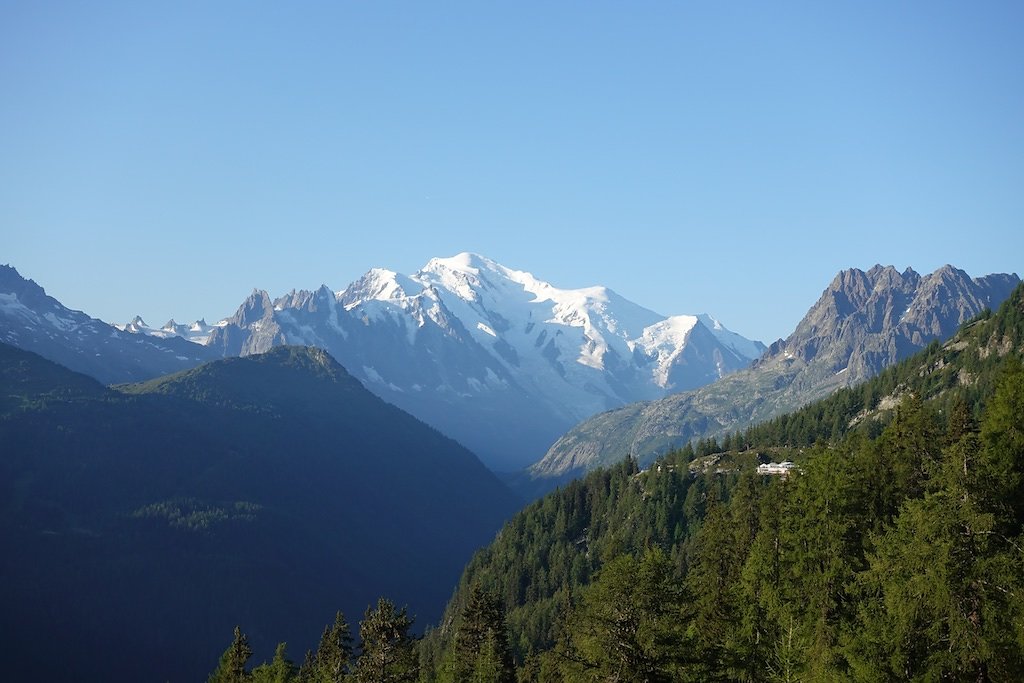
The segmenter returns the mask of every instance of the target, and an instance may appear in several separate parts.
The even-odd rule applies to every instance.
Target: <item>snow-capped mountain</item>
[[[518,468],[545,450],[556,437],[581,419],[631,401],[659,398],[668,392],[696,388],[749,365],[766,347],[739,336],[708,316],[662,316],[627,300],[607,288],[560,289],[525,272],[507,268],[481,256],[465,253],[450,258],[434,259],[411,277],[377,267],[342,291],[294,291],[273,301],[264,291],[254,291],[233,316],[210,329],[207,344],[225,356],[259,353],[283,343],[324,347],[371,390],[469,446],[496,470]]]
[[[113,324],[117,329],[136,334],[143,334],[164,339],[178,337],[197,344],[204,345],[208,343],[212,331],[215,327],[227,325],[226,319],[211,326],[202,318],[190,324],[179,324],[172,318],[160,328],[149,327],[140,316],[136,316],[127,324]]]
[[[346,311],[361,320],[403,324],[410,344],[415,344],[416,333],[430,323],[449,328],[452,315],[460,322],[468,341],[476,344],[491,357],[495,372],[475,378],[482,386],[492,384],[507,371],[518,385],[554,404],[550,408],[567,412],[574,417],[603,410],[628,400],[628,396],[649,397],[704,384],[746,365],[760,353],[745,355],[722,343],[696,316],[664,317],[631,302],[602,286],[568,291],[557,288],[523,271],[511,270],[479,255],[463,254],[447,259],[434,259],[410,278],[386,270],[373,270],[338,296]],[[731,334],[718,324],[721,334]]]
[[[122,330],[78,311],[69,309],[45,292],[37,283],[20,275],[14,267],[0,265],[0,341],[38,354],[73,370],[87,374],[106,383],[138,381],[188,368],[217,357],[213,349],[175,338],[159,338],[130,333],[142,330]]]

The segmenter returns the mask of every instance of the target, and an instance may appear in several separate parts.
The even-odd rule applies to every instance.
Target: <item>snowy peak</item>
[[[337,299],[347,310],[362,302],[372,300],[381,301],[390,301],[403,300],[422,292],[423,286],[407,277],[390,270],[379,268],[373,268],[358,280],[337,295]]]
[[[758,358],[768,349],[762,342],[748,339],[728,329],[718,320],[703,312],[696,317],[722,344],[742,357],[753,360]]]
[[[204,345],[208,344],[211,333],[216,327],[222,327],[228,322],[224,319],[214,326],[208,325],[204,318],[189,324],[179,324],[172,318],[159,328],[150,327],[138,314],[130,322],[123,324],[113,324],[114,328],[128,333],[145,335],[162,339],[179,338],[186,340],[195,344]]]
[[[491,289],[499,290],[506,288],[508,284],[516,282],[515,274],[532,278],[528,273],[517,273],[479,255],[465,252],[450,258],[433,258],[410,278],[426,287],[433,286],[447,291],[468,302],[480,302],[482,292]]]
[[[153,334],[157,331],[149,327],[139,315],[136,315],[131,321],[123,325],[117,324],[113,325],[117,328],[130,333],[141,334]]]

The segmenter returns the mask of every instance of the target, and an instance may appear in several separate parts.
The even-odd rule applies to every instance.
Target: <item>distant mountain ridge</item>
[[[160,328],[149,327],[140,316],[136,316],[130,322],[123,325],[114,324],[117,329],[136,334],[142,334],[166,339],[178,337],[197,344],[206,345],[209,341],[210,335],[215,326],[208,325],[203,318],[188,325],[178,323],[172,319],[167,322]]]
[[[0,265],[0,341],[35,352],[53,361],[107,383],[138,381],[190,367],[218,357],[213,349],[197,345],[176,337],[162,338],[133,334],[77,311],[72,310],[46,294],[45,290],[32,280],[24,278],[12,266]]]
[[[701,386],[745,367],[766,348],[731,331],[709,315],[664,317],[629,301],[605,287],[565,290],[476,254],[463,253],[451,258],[435,258],[411,276],[376,267],[338,293],[324,286],[314,291],[295,291],[274,300],[263,290],[254,290],[232,316],[212,326],[193,326],[183,335],[193,339],[205,334],[207,347],[222,357],[260,353],[284,343],[323,347],[377,395],[406,410],[470,447],[495,469],[518,469],[533,460],[570,426],[594,413],[637,400],[658,398],[669,392]],[[164,336],[180,329],[171,323],[156,331],[137,324],[125,329]]]
[[[1015,274],[996,274],[973,279],[963,271],[947,265],[929,275],[877,265],[867,271],[851,269],[840,272],[787,339],[776,341],[752,367],[697,390],[675,394],[656,401],[628,405],[582,422],[560,438],[540,461],[529,467],[529,477],[535,480],[562,481],[598,466],[610,464],[631,454],[643,464],[672,448],[698,438],[720,436],[792,410],[841,388],[863,381],[935,340],[943,340],[955,333],[959,325],[987,308],[993,309],[1009,296],[1021,279]]]

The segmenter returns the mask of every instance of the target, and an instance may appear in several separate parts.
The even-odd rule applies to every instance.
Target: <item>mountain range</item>
[[[527,496],[631,452],[643,461],[690,439],[721,435],[771,417],[866,378],[933,340],[947,338],[960,322],[1002,301],[1019,280],[1016,275],[992,275],[975,279],[950,265],[928,275],[881,266],[840,272],[790,336],[768,348],[732,332],[708,315],[664,317],[627,300],[607,288],[560,289],[523,271],[510,269],[479,255],[463,253],[451,258],[433,259],[410,277],[378,267],[342,290],[293,291],[274,300],[266,291],[254,290],[233,315],[219,321],[149,327],[139,318],[115,328],[62,305],[9,266],[0,271],[0,338],[108,382],[139,381],[216,358],[261,353],[284,343],[323,347],[371,391],[468,446],[494,471],[515,472],[508,480]]]
[[[11,680],[201,680],[236,623],[245,623],[254,647],[271,650],[277,637],[286,638],[299,658],[339,608],[354,617],[383,594],[406,605],[422,624],[435,621],[467,558],[515,511],[519,502],[474,455],[455,442],[371,394],[322,349],[278,346],[267,353],[216,361],[169,376],[112,389],[21,349],[0,343],[0,629],[5,635],[5,677]]]
[[[720,437],[799,407],[843,387],[855,385],[936,340],[946,340],[967,320],[1002,303],[1021,281],[1016,274],[997,274],[973,279],[963,271],[947,265],[928,275],[877,265],[869,270],[849,269],[838,274],[788,338],[776,342],[751,367],[696,390],[677,393],[656,401],[632,404],[594,416],[573,428],[556,442],[541,460],[529,468],[529,478],[546,488],[598,466],[610,464],[632,454],[642,465],[671,449],[700,438]]]
[[[495,470],[515,470],[535,461],[555,439],[573,425],[595,413],[635,401],[659,398],[669,393],[699,387],[745,367],[764,351],[764,345],[733,333],[709,315],[665,317],[629,301],[608,288],[560,289],[525,272],[511,269],[479,255],[463,253],[451,258],[435,258],[410,277],[385,269],[373,269],[343,290],[293,291],[274,300],[266,291],[255,290],[232,316],[211,326],[202,321],[189,325],[167,324],[155,330],[138,318],[121,328],[167,341],[176,336],[205,344],[205,351],[226,357],[263,352],[282,344],[311,345],[327,350],[370,390],[465,444]]]

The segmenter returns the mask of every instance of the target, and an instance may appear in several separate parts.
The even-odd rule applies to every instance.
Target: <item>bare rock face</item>
[[[758,364],[769,364],[778,357],[789,355],[814,366],[818,372],[809,373],[816,378],[826,371],[844,374],[840,384],[846,386],[865,380],[937,339],[947,339],[963,323],[987,308],[994,308],[1007,297],[1019,281],[1016,275],[994,275],[973,279],[963,271],[948,265],[929,275],[921,276],[909,268],[902,273],[890,266],[876,266],[866,272],[853,269],[839,273],[788,339],[772,348]],[[806,385],[812,388],[819,383],[813,380]]]
[[[723,435],[779,415],[826,396],[837,389],[859,383],[934,341],[950,338],[961,325],[984,310],[997,308],[1021,281],[1017,274],[997,274],[973,279],[963,271],[948,265],[925,277],[908,268],[902,273],[891,266],[877,265],[867,271],[852,269],[839,272],[787,339],[775,342],[750,368],[693,391],[676,394],[652,402],[625,406],[582,422],[557,441],[542,459],[528,469],[533,480],[547,478],[560,482],[594,468],[615,462],[630,454],[644,463],[671,449],[695,439]]]

